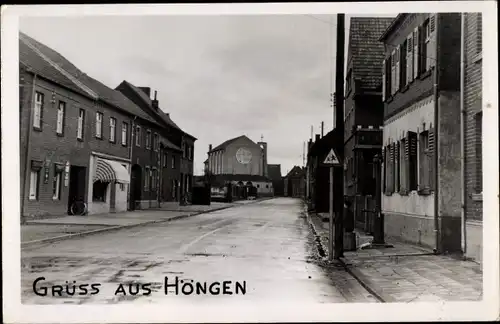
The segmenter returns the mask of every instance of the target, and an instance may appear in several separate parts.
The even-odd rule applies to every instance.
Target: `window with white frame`
[[[102,138],[103,124],[102,125],[103,119],[103,113],[99,112],[96,112],[96,132],[95,134],[96,138]]]
[[[122,134],[121,143],[124,147],[125,146],[127,145],[128,131],[128,124],[125,122],[123,122],[122,125]]]
[[[41,129],[42,127],[42,118],[43,112],[44,98],[44,94],[36,91],[35,96],[34,114],[33,123],[33,127],[37,129]]]
[[[39,181],[40,169],[32,169],[30,173],[29,201],[30,200],[37,200],[38,198],[38,191]]]
[[[110,137],[109,141],[114,143],[116,140],[116,119],[112,117],[110,117]]]
[[[175,169],[175,156],[172,156],[171,165],[172,165],[172,169]]]
[[[157,170],[156,169],[152,169],[151,172],[152,175],[151,184],[153,190],[156,189],[157,172]]]
[[[61,196],[62,180],[62,171],[55,169],[55,171],[53,181],[53,200],[60,200]]]
[[[140,126],[136,126],[135,132],[136,146],[139,147],[141,146],[141,128]]]
[[[59,101],[57,112],[56,132],[59,135],[64,135],[65,118],[66,104],[65,102],[61,101]]]
[[[82,140],[83,140],[84,133],[85,115],[85,111],[84,109],[80,109],[79,112],[78,122],[77,131],[77,139]]]

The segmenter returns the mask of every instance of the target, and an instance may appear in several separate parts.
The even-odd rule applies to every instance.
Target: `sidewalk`
[[[478,301],[482,299],[482,274],[479,264],[469,261],[461,261],[448,256],[434,255],[431,251],[424,248],[397,242],[387,242],[392,244],[394,248],[370,248],[349,252],[345,252],[342,261],[348,271],[368,290],[384,302],[416,302],[421,301],[425,302],[454,301]],[[319,215],[311,214],[308,219],[319,237],[324,250],[328,254],[328,222],[323,222]],[[369,241],[370,237],[358,232],[360,242]]]
[[[115,230],[160,222],[164,222],[230,208],[236,206],[233,204],[213,203],[209,206],[197,205],[180,206],[176,203],[176,207],[172,204],[156,209],[151,209],[94,215],[80,216],[67,216],[55,218],[42,219],[26,221],[25,225],[21,225],[21,243],[22,247],[72,238],[73,237],[94,234]]]

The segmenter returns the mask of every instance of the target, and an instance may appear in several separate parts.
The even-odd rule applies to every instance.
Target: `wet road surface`
[[[376,302],[375,298],[342,268],[326,267],[320,263],[315,242],[299,200],[288,198],[278,198],[174,221],[67,240],[28,249],[22,251],[22,302],[26,304],[151,303],[209,303],[316,302],[321,303],[344,302]],[[37,296],[33,290],[33,282],[40,277],[45,277],[37,285],[37,291],[43,293],[46,286],[48,296]],[[50,288],[54,285],[63,285],[62,296],[53,296]],[[171,286],[179,279],[178,291],[172,286],[165,291],[165,276]],[[92,283],[99,283],[98,293],[92,294]],[[88,283],[86,294],[77,286]],[[71,296],[73,284],[76,286],[75,294]],[[121,283],[124,289],[115,294]],[[224,289],[233,295],[223,294]],[[66,281],[71,289],[66,291]]]

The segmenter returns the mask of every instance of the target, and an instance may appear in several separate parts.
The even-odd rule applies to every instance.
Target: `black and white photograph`
[[[497,3],[492,1],[437,1],[433,2],[221,4],[10,5],[2,6],[2,194],[4,311],[6,322],[13,323],[368,321],[494,320],[500,318],[499,240]]]

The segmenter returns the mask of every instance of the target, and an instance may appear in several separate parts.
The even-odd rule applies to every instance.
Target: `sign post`
[[[334,189],[333,183],[334,173],[334,166],[340,166],[340,163],[333,149],[331,149],[325,159],[323,163],[329,165],[330,169],[329,194],[329,256],[328,260],[333,262],[334,252],[334,203],[333,199],[334,193],[333,195]]]

